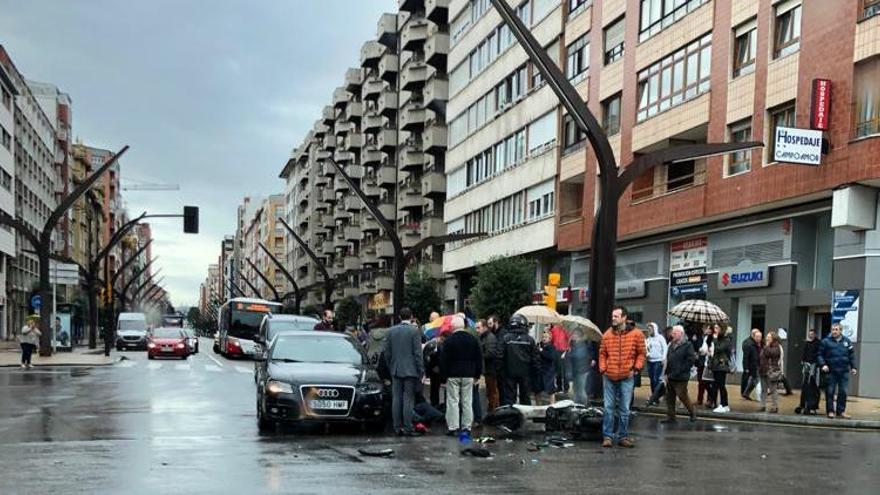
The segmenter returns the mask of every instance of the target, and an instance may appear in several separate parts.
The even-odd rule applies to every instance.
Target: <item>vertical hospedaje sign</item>
[[[831,80],[825,79],[817,79],[813,79],[811,98],[811,119],[810,117],[811,128],[815,130],[826,131],[830,129]]]

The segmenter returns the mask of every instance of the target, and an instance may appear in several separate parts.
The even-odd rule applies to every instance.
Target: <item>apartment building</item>
[[[257,197],[245,196],[242,200],[241,204],[237,207],[236,220],[236,230],[234,236],[233,252],[230,269],[231,273],[230,284],[228,284],[230,288],[236,286],[250,295],[251,293],[241,279],[241,273],[245,266],[244,257],[250,252],[247,243],[246,233],[257,211],[265,198]],[[219,277],[215,279],[215,287],[219,280]]]
[[[13,76],[8,73],[6,64],[0,64],[0,146],[0,191],[0,209],[4,215],[15,217],[16,213],[15,192],[15,152],[16,148],[14,140],[15,130],[15,110],[16,106],[14,102],[18,92]],[[10,229],[2,228],[0,232],[0,285],[3,289],[0,295],[0,338],[5,339],[11,334],[8,330],[7,310],[8,306],[7,297],[7,274],[16,255],[16,236]]]
[[[332,102],[322,110],[321,116],[282,170],[289,223],[314,252],[335,282],[334,300],[353,296],[377,312],[390,308],[394,251],[392,245],[368,211],[329,161],[338,163],[370,200],[395,227],[405,249],[409,249],[426,237],[444,234],[442,219],[445,194],[444,158],[446,147],[446,103],[448,88],[446,65],[449,41],[447,0],[416,1],[400,0],[398,14],[383,14],[378,21],[376,38],[365,42],[360,51],[361,66],[346,70],[344,84],[333,91]],[[306,289],[305,304],[322,305],[324,278],[304,249],[289,235],[287,260],[294,269],[300,287]],[[412,269],[425,269],[439,282],[442,278],[442,245],[420,252]]]
[[[13,129],[11,146],[15,147],[12,153],[15,163],[14,184],[3,188],[6,192],[15,193],[15,216],[35,233],[41,231],[55,205],[55,152],[56,140],[54,124],[42,109],[23,76],[17,69],[4,47],[0,44],[0,64],[5,84],[15,89],[4,95],[3,109],[7,113],[12,106]],[[25,317],[30,311],[30,296],[38,281],[38,260],[35,254],[26,251],[33,247],[19,235],[15,237],[16,259],[8,267],[6,285],[6,327],[16,329],[23,327]],[[4,143],[8,142],[6,135],[10,130],[0,131]],[[1,177],[0,182],[9,182],[6,177]],[[5,143],[3,149],[10,150]]]
[[[216,298],[224,301],[236,296],[232,292],[227,281],[234,280],[233,271],[235,267],[234,262],[234,236],[228,235],[222,239],[218,264],[219,274],[217,284],[210,288],[216,296]]]
[[[861,372],[850,388],[859,395],[880,396],[878,333],[874,327],[877,208],[880,140],[880,7],[875,1],[821,2],[794,0],[571,0],[563,3],[562,66],[603,126],[621,167],[641,154],[682,144],[756,140],[766,143],[763,149],[664,165],[639,176],[621,198],[616,294],[637,321],[667,322],[666,310],[682,299],[707,298],[727,310],[739,344],[753,328],[787,330],[786,355],[799,356],[808,328],[827,334],[832,322],[841,321],[856,345]],[[570,253],[570,269],[562,275],[571,312],[586,312],[591,235],[596,205],[596,162],[583,136],[561,109],[555,238],[559,251]],[[801,377],[798,359],[787,360],[786,375],[795,382]],[[793,141],[810,147],[791,152]]]
[[[97,190],[101,203],[104,221],[102,227],[100,245],[105,247],[119,228],[129,220],[121,194],[120,179],[121,164],[117,161],[102,175],[91,188]],[[103,166],[113,155],[113,151],[89,146],[85,146],[85,152],[90,162],[91,170],[96,170]],[[121,252],[121,246],[117,245],[110,252],[105,262],[108,268],[108,273],[113,274],[122,264]]]
[[[536,260],[536,289],[547,272],[565,271],[570,257],[558,255],[555,249],[556,190],[559,124],[559,102],[488,0],[451,0],[449,4],[451,43],[449,55],[448,151],[445,158],[447,197],[444,219],[448,233],[485,233],[483,238],[449,245],[444,255],[443,270],[456,278],[447,283],[446,298],[455,302],[456,309],[465,309],[476,267],[496,256],[526,256]],[[556,63],[561,63],[565,28],[564,15],[569,3],[556,0],[523,0],[509,3]]]
[[[87,266],[100,250],[103,241],[104,223],[104,211],[103,188],[97,187],[91,187],[71,208],[69,212],[69,247],[70,257],[76,262],[83,266]],[[71,153],[72,157],[70,172],[70,180],[73,187],[85,180],[93,171],[91,158],[88,147],[81,144],[73,144]]]
[[[252,286],[256,288],[259,296],[265,299],[274,300],[277,292],[279,297],[285,295],[289,290],[287,281],[260,245],[264,246],[279,260],[285,258],[285,231],[278,218],[286,218],[284,194],[271,195],[264,199],[257,209],[253,211],[253,216],[246,219],[246,226],[244,233],[243,257],[240,261],[243,273],[247,280],[238,285],[244,290]],[[269,280],[268,284],[263,277]]]

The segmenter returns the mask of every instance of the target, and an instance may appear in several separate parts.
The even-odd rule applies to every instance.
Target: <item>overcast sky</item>
[[[201,207],[201,234],[184,236],[180,219],[153,221],[154,249],[175,305],[195,305],[209,264],[216,261],[223,234],[233,234],[236,206],[243,195],[264,195],[284,191],[278,175],[292,148],[298,146],[326,103],[331,101],[333,89],[343,83],[346,68],[358,65],[361,43],[374,38],[380,13],[396,11],[396,0],[87,0],[0,0],[0,39],[20,71],[29,79],[55,83],[73,99],[73,134],[85,144],[115,150],[128,143],[132,147],[122,159],[122,180],[180,184],[180,191],[123,192],[130,213],[179,213],[185,203]]]

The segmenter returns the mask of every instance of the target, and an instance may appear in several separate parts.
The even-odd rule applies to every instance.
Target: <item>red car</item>
[[[148,360],[163,356],[174,357],[178,357],[185,359],[190,355],[187,343],[187,337],[181,328],[167,327],[154,329],[149,336],[147,343]]]

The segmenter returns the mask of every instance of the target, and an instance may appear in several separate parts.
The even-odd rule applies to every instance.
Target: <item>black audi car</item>
[[[278,423],[349,421],[365,423],[378,428],[384,423],[384,396],[382,382],[357,341],[346,335],[327,332],[304,332],[279,335],[268,343],[268,352],[257,356],[257,412],[258,426],[261,431],[271,430]]]

